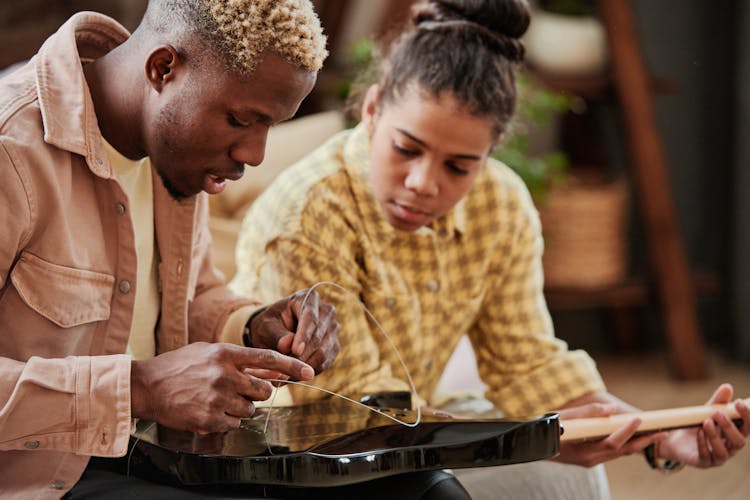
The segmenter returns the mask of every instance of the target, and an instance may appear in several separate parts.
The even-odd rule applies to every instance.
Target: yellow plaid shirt
[[[363,126],[338,134],[306,158],[285,170],[252,206],[243,223],[237,250],[238,273],[230,286],[237,292],[270,300],[321,281],[332,281],[351,291],[353,296],[328,285],[317,288],[322,297],[335,305],[340,326],[341,351],[333,366],[314,380],[316,385],[345,394],[407,389],[406,376],[391,345],[360,306],[363,302],[393,341],[410,372],[420,397],[428,401],[460,337],[467,333],[475,351],[480,375],[489,388],[486,397],[508,416],[525,416],[556,408],[578,396],[605,388],[592,360],[584,351],[569,351],[565,343],[555,337],[543,294],[541,259],[543,245],[538,214],[522,181],[508,168],[492,160],[486,165],[469,194],[446,216],[414,233],[395,230],[385,219],[369,187],[369,141]],[[310,401],[325,395],[317,391],[296,387],[291,389],[296,402]]]

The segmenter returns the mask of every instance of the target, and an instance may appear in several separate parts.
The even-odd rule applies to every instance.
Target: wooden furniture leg
[[[617,95],[621,106],[630,149],[635,192],[643,220],[650,266],[662,307],[671,357],[678,376],[684,379],[697,379],[706,376],[706,361],[696,308],[696,292],[683,247],[668,176],[667,165],[653,108],[646,69],[637,39],[634,18],[630,2],[626,0],[598,0],[599,12],[607,30],[611,54],[611,61]]]

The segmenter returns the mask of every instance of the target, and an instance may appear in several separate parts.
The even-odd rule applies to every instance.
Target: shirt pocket
[[[22,300],[39,314],[61,327],[68,328],[92,322],[109,319],[115,276],[97,272],[73,268],[51,263],[30,253],[22,253],[11,274],[11,280]]]

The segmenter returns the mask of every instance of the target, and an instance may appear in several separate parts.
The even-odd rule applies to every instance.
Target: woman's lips
[[[409,205],[405,205],[397,202],[391,202],[394,209],[395,215],[402,220],[410,222],[421,222],[430,217],[430,214],[423,210]]]

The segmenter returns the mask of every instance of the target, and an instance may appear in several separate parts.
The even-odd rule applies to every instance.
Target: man
[[[326,52],[320,24],[308,1],[276,1],[152,0],[141,24],[131,36],[115,21],[95,13],[77,13],[51,37],[29,63],[0,81],[0,365],[0,497],[58,498],[75,486],[92,456],[115,457],[125,455],[133,418],[153,420],[170,427],[201,432],[226,431],[254,413],[253,400],[267,399],[272,385],[263,378],[309,379],[329,366],[338,351],[338,326],[332,308],[304,290],[263,308],[259,302],[231,295],[210,262],[206,194],[220,193],[227,181],[241,178],[245,166],[261,163],[269,126],[292,117],[313,86]]]

